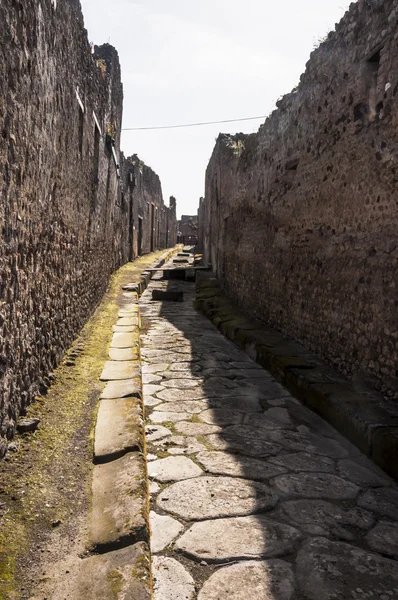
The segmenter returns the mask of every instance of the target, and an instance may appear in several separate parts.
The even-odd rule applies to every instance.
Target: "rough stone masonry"
[[[398,367],[397,270],[398,263],[397,208],[397,173],[398,9],[396,0],[360,0],[352,5],[337,27],[312,54],[298,87],[279,101],[277,108],[254,135],[219,135],[208,167],[206,179],[206,196],[200,207],[200,235],[206,258],[223,281],[227,292],[243,306],[265,322],[329,360],[349,376],[358,373],[370,377],[382,391],[396,396]]]
[[[7,438],[12,437],[17,417],[40,389],[44,393],[48,383],[46,379],[103,295],[112,271],[139,254],[175,243],[176,221],[174,204],[170,210],[164,206],[159,179],[149,168],[123,157],[120,151],[123,94],[119,61],[116,50],[108,44],[91,49],[78,0],[57,1],[53,0],[3,0],[0,6],[0,56],[2,67],[0,74],[0,218],[1,230],[0,253],[0,457],[4,454]]]

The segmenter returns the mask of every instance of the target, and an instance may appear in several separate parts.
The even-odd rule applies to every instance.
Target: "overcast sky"
[[[121,60],[124,89],[124,127],[142,127],[230,119],[270,114],[278,98],[295,87],[313,48],[340,20],[351,2],[342,0],[203,0],[81,0],[90,41],[98,44],[109,42],[117,48]],[[205,170],[218,133],[254,132],[263,121],[255,121],[172,130],[133,132],[123,132],[122,148],[127,156],[135,153],[159,174],[167,204],[170,195],[177,196],[178,214],[196,214],[199,197],[204,194]]]

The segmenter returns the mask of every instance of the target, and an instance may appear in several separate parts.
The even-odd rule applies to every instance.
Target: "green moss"
[[[123,587],[124,581],[122,573],[115,568],[107,573],[107,577],[112,593],[116,600],[119,594],[119,593],[123,591]]]

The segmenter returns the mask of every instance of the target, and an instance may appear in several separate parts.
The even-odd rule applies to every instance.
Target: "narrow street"
[[[211,323],[194,310],[194,282],[161,280],[162,271],[153,279],[140,301],[143,330],[141,341],[144,400],[147,422],[147,454],[150,482],[153,567],[155,600],[361,600],[368,599],[391,600],[398,598],[398,493],[396,484],[316,414],[305,408],[265,371],[221,335]],[[152,302],[152,291],[156,290],[183,291],[184,302]]]

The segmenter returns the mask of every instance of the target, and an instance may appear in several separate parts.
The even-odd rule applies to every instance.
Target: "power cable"
[[[244,121],[264,119],[267,118],[267,115],[262,115],[264,116],[249,117],[237,119],[232,119],[216,121],[205,122],[201,122],[186,124],[172,125],[162,126],[144,127],[122,128],[122,131],[157,130],[163,129],[184,128],[202,126],[215,124],[219,124],[235,122]]]

